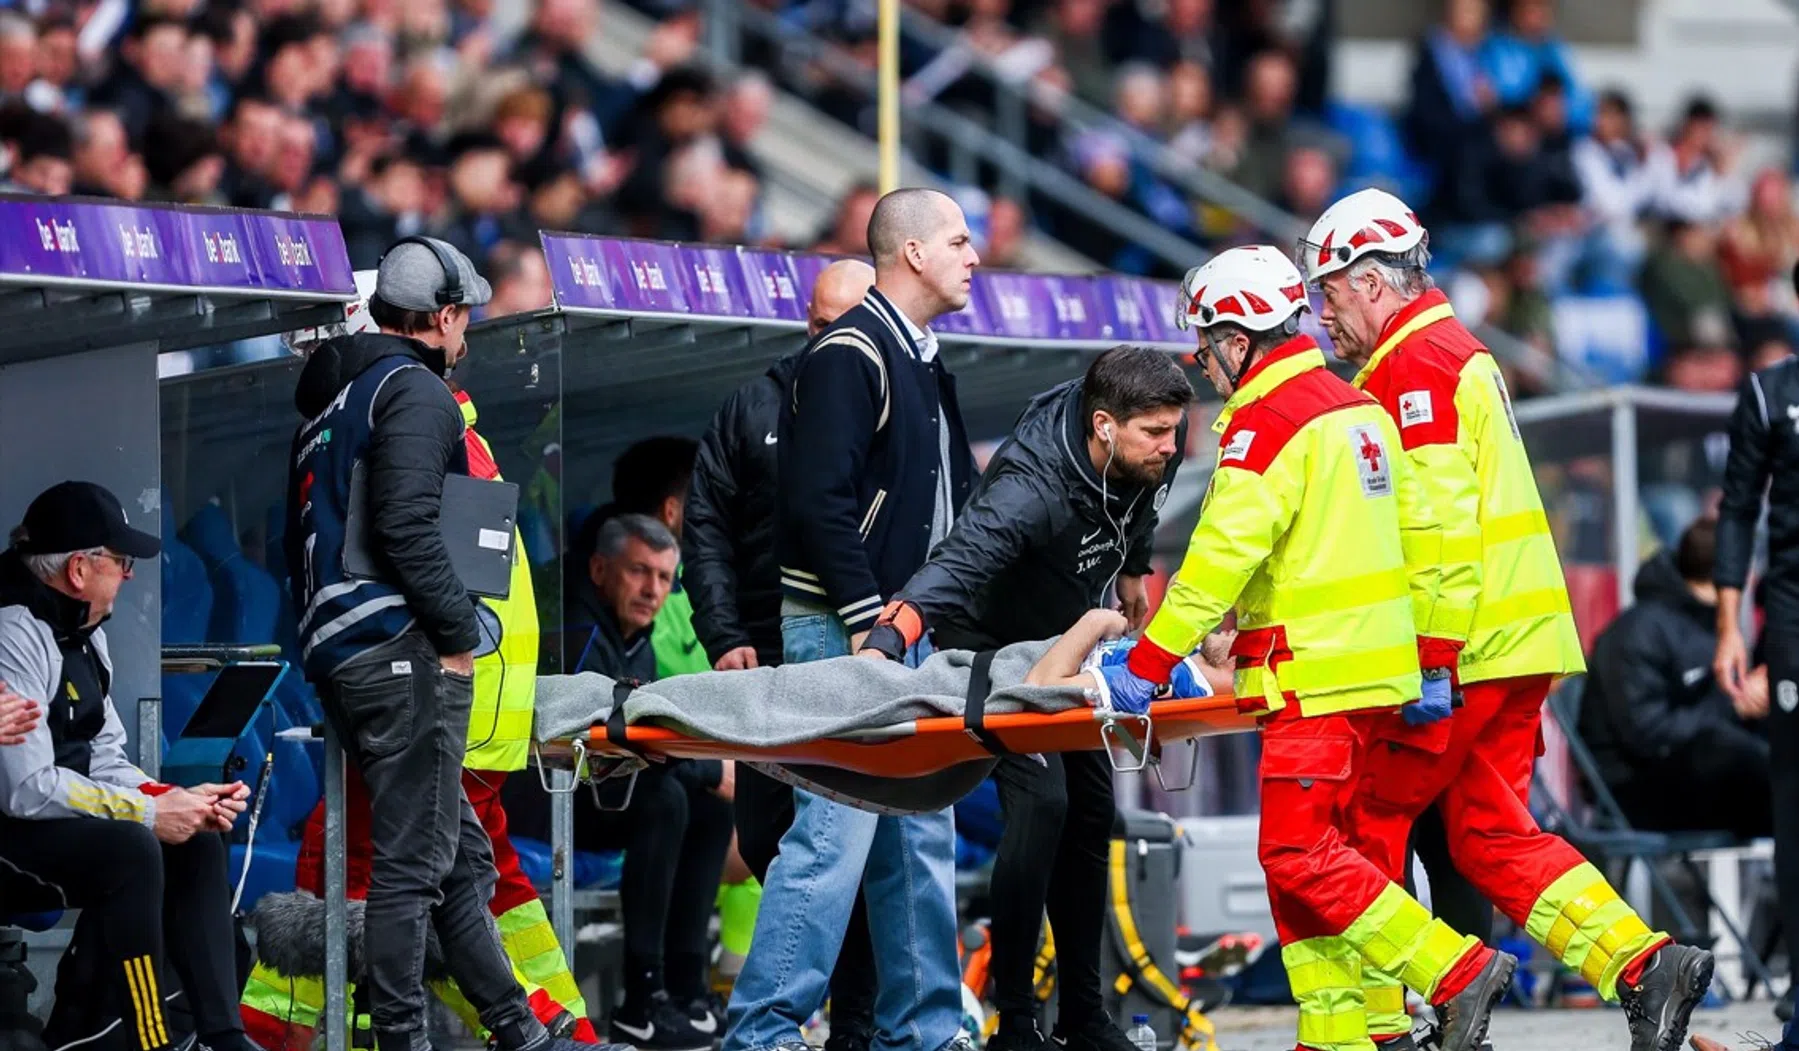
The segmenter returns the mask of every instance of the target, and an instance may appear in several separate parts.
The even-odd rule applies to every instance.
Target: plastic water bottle
[[[1137,1014],[1132,1017],[1133,1024],[1126,1038],[1140,1051],[1158,1051],[1158,1037],[1149,1023],[1149,1015]]]

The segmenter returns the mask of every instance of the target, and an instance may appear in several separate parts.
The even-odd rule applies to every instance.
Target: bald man
[[[905,583],[949,530],[977,472],[931,322],[966,305],[977,257],[962,210],[946,194],[905,188],[882,197],[872,210],[867,237],[877,276],[861,302],[821,330],[796,364],[776,433],[763,439],[777,441],[776,546],[780,559],[782,655],[791,664],[853,653],[889,596]],[[861,811],[796,788],[794,819],[769,870],[750,954],[733,992],[724,1051],[763,1051],[802,1044],[801,1027],[820,1005],[853,914],[866,910],[878,987],[873,1051],[938,1051],[959,1046],[962,1008],[954,893],[954,825],[951,810],[899,817]],[[908,664],[922,660],[929,647],[922,643],[904,654]]]
[[[779,575],[773,540],[779,413],[801,354],[778,359],[766,373],[738,389],[722,405],[701,441],[688,494],[683,535],[684,583],[693,601],[693,627],[718,671],[779,664],[782,656]],[[864,911],[858,900],[831,983],[832,1023],[828,1051],[867,1051],[874,1028],[875,968]],[[744,766],[736,768],[734,801],[738,854],[757,880],[763,880],[795,813],[792,788]],[[858,259],[834,261],[814,280],[808,312],[808,333],[813,337],[864,299],[876,279],[873,267]]]

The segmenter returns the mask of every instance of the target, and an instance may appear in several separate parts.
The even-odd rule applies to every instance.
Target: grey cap
[[[389,305],[404,310],[434,312],[449,304],[438,299],[438,293],[446,287],[446,268],[429,246],[408,240],[393,246],[380,261],[374,294]],[[460,305],[481,306],[492,299],[492,287],[476,270],[472,262],[454,246],[435,238],[428,238],[455,266],[462,293]]]

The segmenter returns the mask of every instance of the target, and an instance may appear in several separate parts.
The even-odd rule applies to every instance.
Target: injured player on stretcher
[[[539,677],[536,700],[535,736],[547,745],[600,736],[596,727],[607,727],[614,742],[625,727],[654,726],[691,738],[744,750],[738,757],[773,776],[855,805],[884,812],[913,813],[952,802],[985,778],[992,762],[964,762],[926,776],[885,776],[786,762],[757,762],[756,750],[786,748],[833,738],[871,743],[912,732],[921,719],[965,717],[979,654],[947,649],[932,654],[916,668],[864,657],[844,657],[802,664],[680,676],[628,689],[595,673]],[[992,653],[980,701],[984,718],[1021,713],[1050,714],[1081,708],[1114,711],[1097,668],[1124,660],[1135,640],[1125,638],[1126,620],[1114,611],[1094,609],[1058,638],[1006,646]],[[1229,632],[1215,633],[1178,668],[1165,700],[1207,697],[1229,688]],[[623,698],[622,718],[613,718],[617,698]]]

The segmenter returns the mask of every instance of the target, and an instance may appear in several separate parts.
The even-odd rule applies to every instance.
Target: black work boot
[[[1485,1038],[1492,1011],[1508,991],[1518,960],[1506,952],[1495,952],[1477,977],[1460,993],[1437,1008],[1439,1022],[1438,1037],[1442,1051],[1478,1051]]]
[[[1627,1017],[1631,1036],[1631,1051],[1677,1051],[1685,1039],[1691,1013],[1708,992],[1714,969],[1713,953],[1696,947],[1668,944],[1655,952],[1643,967],[1635,984],[1619,983],[1619,998]]]

